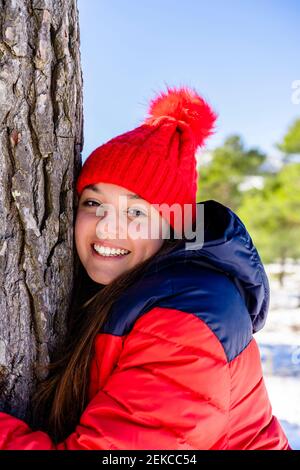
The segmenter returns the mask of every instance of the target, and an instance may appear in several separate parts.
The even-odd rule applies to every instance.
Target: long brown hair
[[[107,285],[96,284],[87,274],[76,252],[75,251],[74,280],[71,303],[67,318],[67,336],[60,351],[56,351],[46,369],[47,377],[39,384],[36,392],[33,397],[32,428],[44,430],[49,434],[55,443],[59,442],[67,437],[75,428],[88,402],[89,366],[93,351],[93,346],[95,338],[108,316],[112,306],[118,298],[128,287],[142,276],[153,259],[166,254],[174,249],[184,241],[174,237],[174,232],[171,227],[170,238],[165,239],[162,246],[155,255],[145,260],[119,276]]]

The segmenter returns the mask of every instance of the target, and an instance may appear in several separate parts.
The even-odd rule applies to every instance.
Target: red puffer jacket
[[[268,449],[289,450],[290,446],[278,420],[273,415],[263,377],[259,351],[253,333],[263,327],[268,309],[269,297],[268,281],[261,261],[248,233],[239,218],[229,209],[214,201],[205,201],[205,242],[202,248],[192,250],[182,247],[153,262],[145,275],[116,302],[109,318],[96,337],[91,368],[89,395],[90,401],[73,433],[56,446],[45,432],[31,430],[26,423],[5,413],[0,413],[0,449],[88,450],[189,449]]]

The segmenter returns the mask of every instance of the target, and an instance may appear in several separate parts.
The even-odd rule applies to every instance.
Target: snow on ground
[[[293,449],[300,449],[300,301],[300,265],[290,263],[287,267],[288,275],[282,288],[278,283],[274,275],[278,270],[279,266],[275,264],[265,266],[270,284],[271,293],[269,313],[264,328],[258,332],[254,336],[259,346],[260,350],[265,382],[269,395],[274,415],[279,419]]]
[[[293,449],[300,449],[300,378],[275,376],[276,375],[269,375],[265,374],[264,377],[265,383],[267,388],[273,411],[273,415],[279,419]]]

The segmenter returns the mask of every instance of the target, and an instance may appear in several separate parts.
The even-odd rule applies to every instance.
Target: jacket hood
[[[197,212],[203,204],[204,230],[201,244],[194,242],[184,243],[158,261],[159,264],[177,262],[184,256],[185,264],[189,262],[221,271],[231,278],[239,290],[243,298],[250,316],[254,333],[263,328],[266,320],[269,306],[270,294],[269,282],[261,259],[244,224],[238,216],[229,208],[214,200],[208,200],[197,204]],[[201,230],[201,217],[197,230]]]
[[[264,327],[268,312],[270,296],[270,289],[267,275],[260,257],[256,248],[245,226],[239,217],[229,208],[213,200],[204,201],[204,217],[206,220],[205,226],[204,243],[203,248],[197,251],[201,258],[206,260],[212,265],[222,270],[231,277],[239,289],[243,297],[251,319],[253,327],[253,332],[258,331]]]
[[[241,301],[245,308],[241,308],[238,327],[247,329],[247,324],[252,324],[252,334],[264,327],[268,311],[269,303],[269,285],[267,276],[258,253],[245,226],[237,215],[229,208],[213,200],[196,203],[198,215],[203,209],[204,221],[201,217],[196,229],[202,231],[203,235],[201,244],[195,242],[201,238],[199,233],[186,244],[185,240],[169,253],[154,258],[148,265],[146,271],[137,282],[130,286],[113,305],[111,315],[101,330],[118,334],[124,334],[129,331],[137,317],[156,306],[169,307],[176,306],[180,309],[193,308],[200,292],[204,311],[211,307],[205,302],[213,302],[212,310],[222,312],[222,283],[217,285],[221,272],[234,283],[241,295]],[[214,270],[219,272],[214,277]]]

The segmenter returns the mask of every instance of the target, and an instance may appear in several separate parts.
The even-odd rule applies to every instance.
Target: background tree
[[[290,127],[280,143],[276,145],[284,154],[282,168],[276,175],[268,175],[265,179],[264,189],[245,192],[238,213],[247,224],[256,243],[265,263],[280,262],[279,280],[282,287],[286,271],[285,266],[288,258],[299,260],[300,256],[300,174],[300,163],[293,162],[294,157],[300,155],[300,119],[296,119]]]
[[[264,188],[261,190],[252,190],[245,193],[242,205],[238,211],[238,215],[245,221],[253,239],[259,250],[260,255],[265,263],[279,262],[281,267],[279,274],[279,280],[282,286],[284,281],[286,260],[289,258],[296,260],[300,259],[300,194],[299,190],[300,186],[300,163],[290,163],[283,166],[276,176],[266,176]]]
[[[288,161],[295,155],[300,155],[300,119],[296,119],[289,128],[287,132],[284,136],[281,142],[277,144],[277,148],[282,151],[285,155],[283,160]]]
[[[37,365],[48,363],[51,352],[59,344],[64,334],[66,312],[69,304],[73,278],[73,225],[75,200],[74,183],[81,165],[80,153],[83,145],[82,128],[82,78],[80,64],[78,14],[76,0],[0,0],[0,272],[0,366],[2,382],[1,409],[30,422],[30,410],[28,405],[37,379]]]
[[[242,193],[239,187],[240,185],[248,175],[257,175],[261,174],[260,168],[267,157],[256,149],[245,150],[241,136],[233,135],[227,138],[223,145],[213,150],[211,156],[212,158],[210,163],[206,165],[200,165],[197,200],[201,200],[214,199],[235,210],[241,205]]]
[[[247,227],[265,263],[280,262],[279,282],[283,285],[286,262],[289,257],[297,261],[300,257],[300,163],[295,162],[295,157],[300,154],[300,120],[298,119],[290,127],[280,143],[276,145],[284,154],[282,169],[274,174],[262,169],[266,160],[266,156],[256,149],[245,150],[242,140],[238,135],[233,135],[227,138],[223,145],[212,151],[210,162],[205,165],[200,162],[198,191],[197,200],[214,199],[236,211]],[[262,176],[262,187],[242,190],[241,186],[249,176]]]

